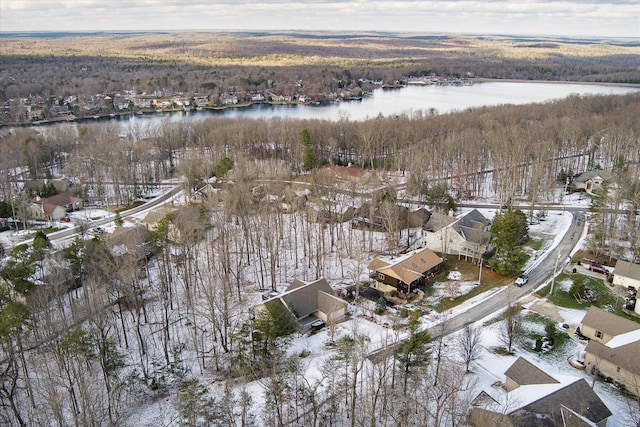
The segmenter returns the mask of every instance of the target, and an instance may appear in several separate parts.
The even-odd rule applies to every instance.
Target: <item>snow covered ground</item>
[[[504,371],[514,362],[518,355],[522,355],[551,374],[584,377],[591,384],[591,379],[585,372],[576,370],[567,363],[566,358],[580,351],[581,343],[573,342],[567,349],[567,354],[557,355],[536,355],[521,347],[516,347],[516,356],[500,356],[492,350],[499,345],[501,322],[493,322],[490,316],[476,323],[483,331],[483,351],[481,359],[473,364],[473,375],[478,383],[478,391],[498,381],[504,381]],[[376,315],[370,307],[351,305],[350,309],[352,314],[348,320],[336,326],[333,341],[342,336],[352,336],[356,333],[368,337],[368,347],[373,350],[398,341],[405,335],[401,328],[394,328],[395,324],[404,320],[397,317]],[[309,353],[303,360],[310,378],[320,378],[322,363],[335,354],[335,349],[327,344],[330,340],[328,327],[317,333],[294,336],[288,352],[292,354]],[[369,260],[341,259],[345,254],[329,253],[326,258],[325,276],[334,287],[344,287],[353,283],[354,279],[368,280],[366,269]],[[133,425],[149,426],[174,424],[176,414],[170,397],[160,397],[142,405],[134,411],[128,421]],[[548,211],[546,220],[530,226],[530,235],[546,240],[539,253],[553,249],[559,242],[571,223],[572,217],[570,212]],[[596,381],[595,389],[614,414],[613,426],[626,426],[624,418],[628,402],[605,384]],[[468,300],[452,309],[448,315],[454,315],[465,311],[504,288],[497,288]],[[239,386],[250,392],[254,400],[254,406],[259,409],[263,403],[264,387],[259,380]],[[69,215],[75,218],[89,220],[104,218],[111,214],[103,209],[86,209]],[[205,372],[200,375],[212,394],[219,395],[224,383],[217,381],[215,372]],[[565,322],[573,325],[578,324],[585,312],[560,308],[555,311]],[[25,238],[24,232],[0,232],[0,244],[7,242],[14,244]],[[563,204],[588,208],[589,200],[579,195],[564,196]],[[298,268],[292,268],[280,277],[298,277],[306,280],[308,272],[303,263]],[[430,328],[440,320],[437,312],[422,317],[424,328]],[[386,241],[381,233],[371,240],[375,250],[382,251]],[[247,296],[247,304],[260,302],[260,291],[256,288],[254,292]],[[185,357],[188,372],[198,373],[197,362]],[[534,255],[526,266],[526,270],[534,269],[541,258]],[[476,282],[463,282],[458,291],[465,294]],[[492,219],[497,209],[484,208],[479,210],[486,216]],[[145,214],[139,214],[124,223],[129,226],[143,218]],[[525,307],[532,310],[538,301],[530,297],[527,301]],[[112,232],[114,225],[104,225],[107,232]],[[283,288],[288,284],[285,279],[278,287]],[[564,288],[570,284],[561,282],[557,285]],[[249,282],[258,283],[257,277],[250,278]],[[180,196],[176,196],[175,203],[181,204]],[[464,214],[469,208],[463,208],[459,214]],[[454,353],[452,344],[448,351]]]

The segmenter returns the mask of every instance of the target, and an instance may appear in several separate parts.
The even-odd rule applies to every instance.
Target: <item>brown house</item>
[[[375,280],[374,287],[386,294],[396,291],[403,294],[410,294],[417,286],[422,284],[426,278],[432,276],[439,271],[443,260],[428,248],[423,248],[407,254],[394,260],[388,260],[377,258],[370,263],[368,267],[372,272],[371,277]]]
[[[581,333],[590,340],[585,349],[585,363],[587,371],[601,376],[625,387],[626,390],[640,397],[640,335],[640,324],[592,306],[582,320]]]
[[[48,220],[58,220],[63,217],[69,212],[81,209],[83,206],[83,199],[82,199],[71,192],[66,192],[43,199],[39,197],[34,198],[32,203],[29,207],[29,214],[33,219]]]
[[[604,427],[612,413],[583,378],[564,376],[553,377],[520,356],[505,373],[506,380],[504,388],[498,387],[482,391],[474,400],[469,420],[471,425],[477,427],[493,426],[502,427],[542,427],[593,426]]]

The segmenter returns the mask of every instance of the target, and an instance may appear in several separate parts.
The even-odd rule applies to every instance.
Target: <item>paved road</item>
[[[136,207],[122,212],[120,214],[123,219],[128,217],[153,208],[165,202],[182,190],[184,187],[179,185],[174,187],[162,195],[150,200],[142,205]],[[61,240],[72,237],[81,232],[81,227],[77,225],[59,231],[48,234],[50,241]],[[101,219],[89,222],[87,227],[91,228],[108,224],[113,221],[115,214]],[[27,240],[21,241],[18,244],[31,243],[31,240]],[[8,253],[14,245],[10,246],[5,248]]]
[[[554,272],[559,273],[568,262],[570,254],[580,239],[585,223],[585,218],[583,212],[575,212],[570,226],[557,246],[540,257],[528,273],[530,281],[522,287],[510,285],[488,298],[479,302],[463,312],[448,318],[447,320],[429,328],[432,332],[432,337],[437,338],[439,334],[447,335],[462,329],[467,325],[504,310],[509,304],[518,300],[530,293],[535,289],[545,284],[554,276]],[[377,350],[369,354],[369,358],[374,362],[394,351],[397,344]]]

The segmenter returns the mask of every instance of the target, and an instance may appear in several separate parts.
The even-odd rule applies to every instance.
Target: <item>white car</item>
[[[515,285],[521,287],[528,283],[529,279],[527,275],[523,274],[519,276],[518,277],[515,281]]]

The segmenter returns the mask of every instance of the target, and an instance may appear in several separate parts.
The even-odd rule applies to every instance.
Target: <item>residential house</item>
[[[152,230],[157,230],[160,220],[164,218],[168,215],[175,215],[176,208],[171,206],[164,205],[156,208],[147,213],[143,219],[142,223],[147,229]]]
[[[600,375],[606,379],[622,386],[628,391],[640,397],[640,341],[640,324],[633,321],[608,312],[592,305],[582,321],[581,328],[581,333],[590,340],[585,349],[585,364],[587,372]]]
[[[196,108],[200,108],[208,106],[210,101],[208,96],[195,96],[193,100],[196,107]]]
[[[469,421],[472,426],[479,427],[491,426],[504,427],[540,427],[593,426],[604,427],[612,413],[583,378],[557,375],[553,377],[520,356],[505,373],[505,387],[493,387],[488,390],[483,390],[473,401]]]
[[[573,180],[573,185],[576,190],[583,190],[592,195],[594,191],[602,188],[605,183],[612,183],[612,173],[602,170],[590,170],[577,175]]]
[[[311,282],[306,282],[295,279],[284,292],[265,301],[256,307],[256,310],[265,309],[271,310],[275,307],[281,307],[285,309],[295,318],[300,329],[304,331],[310,329],[311,325],[314,321],[321,320],[326,323],[335,323],[341,321],[347,316],[348,310],[348,303],[334,295],[334,291],[326,280],[322,279]]]
[[[108,234],[106,240],[110,248],[111,253],[115,256],[121,256],[128,254],[135,256],[136,260],[139,262],[151,256],[151,252],[147,245],[147,240],[151,232],[147,228],[140,226],[129,227],[116,227],[112,233]]]
[[[340,223],[353,220],[356,209],[350,206],[339,206],[335,205],[331,208],[320,207],[313,203],[308,203],[306,206],[306,217],[309,222],[320,223]],[[291,209],[296,208],[293,205]]]
[[[222,95],[221,96],[221,101],[222,105],[230,105],[237,104],[239,101],[237,95],[224,94]]]
[[[376,203],[377,204],[367,203],[363,203],[355,212],[352,221],[352,228],[367,229],[381,231],[398,231],[407,227],[408,217],[409,209],[405,206],[390,203],[386,204]]]
[[[640,290],[640,264],[636,264],[621,260],[618,260],[615,266],[613,280],[613,284],[626,288],[633,287],[636,291]]]
[[[32,191],[33,193],[37,193],[41,192],[46,185],[52,185],[57,192],[66,192],[75,185],[71,180],[64,178],[61,179],[39,179],[25,180],[24,185],[25,188]]]
[[[83,207],[83,199],[74,195],[72,192],[67,192],[46,198],[42,198],[38,197],[34,198],[28,210],[28,214],[32,219],[54,221],[66,216],[67,212],[78,210]]]
[[[423,235],[424,245],[432,250],[461,257],[470,258],[479,260],[480,258],[488,249],[491,237],[489,230],[492,221],[484,217],[478,210],[474,209],[457,218],[436,213],[433,213],[425,227]]]
[[[413,251],[394,260],[386,260],[381,258],[377,258],[372,261],[367,268],[372,271],[371,278],[375,279],[373,287],[387,295],[393,296],[396,292],[406,296],[410,294],[419,285],[423,284],[426,278],[432,276],[439,271],[443,260],[428,248],[423,248],[418,250]]]
[[[174,243],[183,244],[192,244],[203,239],[206,231],[210,226],[209,216],[205,214],[203,205],[191,204],[179,207],[176,211],[169,224],[168,235],[168,239]]]
[[[44,119],[44,111],[41,109],[30,109],[29,112],[29,119],[33,121],[39,121]]]
[[[350,164],[347,166],[330,165],[323,167],[320,171],[323,176],[345,182],[354,182],[362,185],[379,186],[381,181],[375,171],[367,170]]]
[[[413,211],[409,211],[407,219],[408,223],[408,227],[413,228],[418,228],[423,229],[431,218],[432,214],[431,212],[424,208],[420,208]]]
[[[152,107],[152,99],[138,96],[132,98],[133,105],[135,108],[142,109],[148,109]]]
[[[192,242],[199,240],[204,237],[204,233],[209,225],[202,213],[202,205],[194,204],[174,208],[170,206],[162,206],[152,210],[145,217],[142,222],[145,227],[149,230],[157,230],[163,218],[168,218],[166,234],[166,238],[171,242],[180,244]]]

